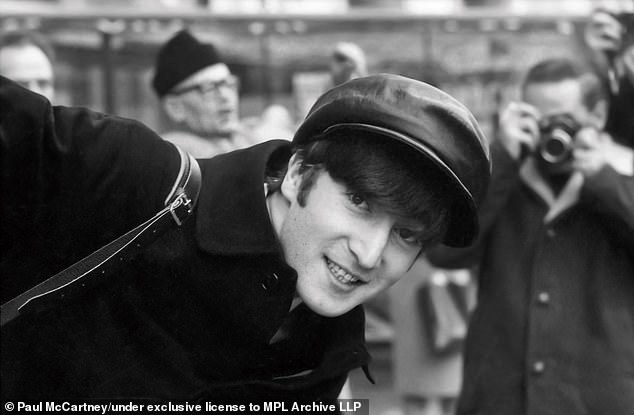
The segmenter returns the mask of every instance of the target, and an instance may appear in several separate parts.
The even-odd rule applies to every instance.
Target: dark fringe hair
[[[296,157],[301,160],[300,172],[303,176],[298,196],[298,201],[302,207],[319,173],[325,171],[337,182],[343,185],[350,191],[359,194],[374,208],[380,209],[401,218],[413,218],[425,226],[424,243],[431,244],[441,240],[448,227],[449,211],[453,195],[448,178],[432,162],[409,146],[394,139],[380,135],[352,129],[340,129],[328,134],[317,137],[309,143],[295,149]]]
[[[524,94],[528,86],[532,84],[543,83],[551,83],[560,82],[566,80],[577,80],[581,84],[584,105],[589,109],[593,109],[599,101],[608,99],[607,91],[601,81],[600,77],[589,67],[584,63],[567,58],[551,58],[542,61],[531,67],[527,73],[522,83],[522,93]]]

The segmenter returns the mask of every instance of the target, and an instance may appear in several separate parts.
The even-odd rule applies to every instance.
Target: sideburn
[[[313,165],[309,166],[302,164],[300,171],[302,178],[297,197],[297,201],[301,207],[305,207],[307,197],[311,190],[315,182],[319,176],[323,171],[322,167]]]

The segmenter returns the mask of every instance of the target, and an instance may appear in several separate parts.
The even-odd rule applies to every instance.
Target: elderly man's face
[[[238,91],[237,80],[230,72],[225,64],[219,63],[199,71],[181,83],[170,92],[171,98],[176,100],[181,109],[176,117],[176,121],[186,124],[193,131],[204,136],[226,136],[234,132],[238,124]]]
[[[418,235],[422,229],[417,223],[398,219],[392,215],[373,209],[361,198],[336,181],[325,171],[319,172],[302,206],[296,201],[302,177],[298,172],[298,162],[292,161],[291,166],[283,182],[281,192],[288,205],[283,219],[276,228],[283,248],[286,261],[298,274],[297,291],[302,300],[316,313],[326,316],[338,316],[382,292],[396,282],[408,271],[420,252],[421,247],[414,235]]]
[[[41,49],[34,45],[18,45],[14,46],[8,46],[0,50],[0,74],[45,97],[51,101],[54,97],[53,70],[52,64],[46,55]]]

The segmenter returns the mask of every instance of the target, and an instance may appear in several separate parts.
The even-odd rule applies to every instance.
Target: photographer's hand
[[[634,45],[632,45],[626,49],[622,55],[624,73],[627,78],[632,85],[634,85]]]
[[[539,114],[536,108],[528,104],[520,102],[511,102],[508,106],[503,109],[500,115],[500,133],[499,137],[500,141],[509,154],[516,160],[520,161],[529,152],[533,152],[537,144],[539,133],[539,129],[538,124]]]
[[[584,35],[587,45],[597,52],[611,54],[615,53],[620,48],[624,30],[621,24],[614,15],[605,10],[597,10],[592,15],[586,27]]]
[[[634,150],[615,142],[609,134],[592,128],[584,128],[575,136],[575,148],[573,152],[573,168],[581,173],[586,177],[590,177],[598,173],[604,166],[608,165],[621,174],[631,176],[634,174]]]

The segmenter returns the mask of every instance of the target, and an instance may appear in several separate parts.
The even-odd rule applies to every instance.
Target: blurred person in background
[[[400,398],[402,410],[405,415],[453,415],[461,386],[462,348],[467,329],[468,317],[475,301],[475,287],[470,270],[446,270],[431,266],[423,254],[405,276],[394,288],[389,291],[390,307],[394,329],[394,338],[392,344],[394,387]]]
[[[566,414],[595,414],[630,415],[634,406],[633,360],[634,344],[634,150],[619,143],[603,130],[607,117],[607,95],[603,84],[592,70],[565,59],[552,59],[540,62],[529,70],[521,86],[521,102],[512,102],[501,112],[499,134],[491,146],[493,166],[492,182],[480,212],[480,235],[473,247],[455,250],[439,247],[428,254],[434,265],[459,268],[479,264],[477,306],[471,319],[466,343],[463,385],[457,414],[518,415]]]
[[[602,8],[595,10],[592,14],[584,32],[585,40],[591,51],[593,60],[604,75],[611,94],[610,110],[605,129],[620,140],[627,142],[630,146],[634,146],[634,0],[629,8],[623,7]]]
[[[51,102],[54,98],[54,50],[50,43],[41,33],[28,30],[17,30],[0,34],[0,75],[4,76],[35,92],[44,96]]]
[[[312,75],[304,78],[300,72],[294,78],[294,95],[297,100],[296,105],[299,116],[302,117],[306,114],[314,102],[322,93],[333,87],[350,80],[368,74],[365,54],[361,48],[356,44],[351,42],[337,42],[333,48],[327,49],[327,54],[323,56],[324,60],[324,70]]]
[[[366,59],[364,51],[356,44],[351,42],[338,42],[331,55],[330,66],[330,72],[332,85],[335,86],[355,78],[366,76],[368,73],[366,63]]]
[[[199,42],[187,29],[177,33],[163,45],[158,54],[152,85],[168,117],[176,126],[175,130],[164,133],[161,136],[197,158],[208,158],[229,151],[245,147],[254,143],[252,136],[241,124],[239,118],[239,80],[231,72],[213,44]]]
[[[289,139],[293,136],[293,132],[296,126],[292,116],[286,107],[280,104],[273,104],[266,107],[259,116],[248,118],[242,120],[244,126],[248,128],[257,142],[273,139]]]

